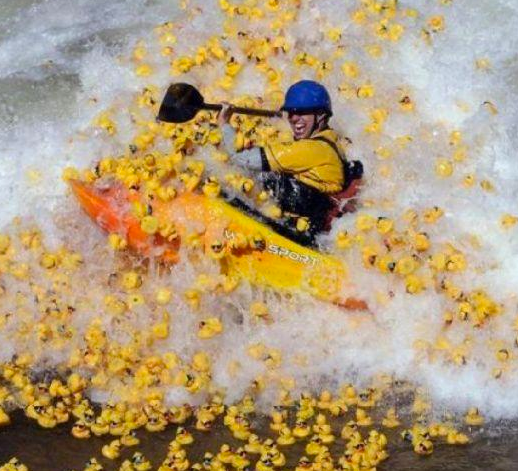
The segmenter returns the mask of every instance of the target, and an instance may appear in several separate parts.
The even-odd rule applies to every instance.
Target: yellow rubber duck
[[[9,416],[0,405],[0,426],[5,426],[9,425],[11,421]]]
[[[323,451],[324,449],[328,449],[322,443],[321,438],[317,435],[313,435],[310,440],[307,444],[305,448],[305,453],[308,455],[317,455]]]
[[[267,455],[265,455],[258,460],[255,466],[255,470],[258,471],[271,471],[275,469],[272,462],[271,461]]]
[[[114,440],[111,442],[103,446],[101,451],[103,456],[111,460],[117,459],[120,455],[121,448],[121,444],[119,440]]]
[[[126,447],[130,447],[138,445],[141,441],[137,438],[136,431],[137,430],[130,430],[130,431],[121,436],[120,441],[122,445]]]
[[[43,428],[53,428],[57,425],[57,421],[55,417],[52,415],[53,411],[49,410],[42,415],[38,417],[37,421],[39,426]]]
[[[376,402],[375,401],[375,391],[371,389],[367,389],[369,390],[363,391],[358,395],[357,406],[363,408],[367,408],[374,407]]]
[[[429,440],[424,439],[420,439],[415,442],[414,447],[414,452],[420,455],[429,455],[433,453],[433,443]]]
[[[84,471],[103,471],[104,469],[102,465],[94,458],[90,458],[86,463],[85,466]]]
[[[285,411],[279,412],[281,411],[273,411],[271,415],[272,420],[269,426],[271,430],[278,432],[287,426],[286,423],[287,414]]]
[[[270,438],[268,438],[262,442],[261,449],[261,454],[264,455],[270,452],[275,446],[275,442]]]
[[[248,458],[246,451],[241,447],[240,446],[235,452],[231,463],[232,467],[239,471],[244,470],[244,469],[249,467],[250,463],[250,461]]]
[[[345,401],[341,398],[337,398],[337,399],[332,401],[329,406],[328,410],[331,415],[335,417],[343,416],[348,410],[348,407]]]
[[[256,434],[251,434],[248,439],[248,443],[244,445],[244,448],[247,453],[254,454],[260,454],[261,452],[262,446],[261,442],[259,438]]]
[[[232,435],[239,440],[246,441],[251,434],[250,429],[250,424],[249,420],[242,416],[238,416],[236,419],[236,423],[231,427]]]
[[[183,424],[192,416],[193,410],[191,406],[187,405],[181,406],[173,406],[167,411],[166,416],[168,421],[173,424]]]
[[[79,421],[76,421],[72,428],[71,432],[74,437],[78,439],[85,439],[90,438],[91,434],[90,428],[81,420],[77,420]]]
[[[279,432],[279,436],[276,441],[277,444],[281,446],[285,446],[292,445],[296,441],[292,434],[291,429],[287,426],[282,428]]]
[[[147,460],[142,453],[138,452],[135,452],[132,457],[131,460],[133,467],[136,471],[147,471],[152,468],[151,462]]]
[[[240,412],[243,414],[251,414],[255,412],[255,402],[252,396],[248,395],[245,395],[241,401],[238,407]]]
[[[216,418],[211,412],[202,410],[198,410],[196,414],[196,418],[197,420],[195,426],[196,429],[202,431],[210,431],[214,422]]]
[[[167,421],[163,414],[159,413],[155,413],[149,416],[148,415],[148,420],[145,425],[146,430],[150,432],[159,432],[165,430],[168,422]]]
[[[474,407],[469,409],[465,417],[465,422],[467,425],[474,426],[480,426],[484,424],[484,419],[480,414],[478,409]]]
[[[174,452],[169,452],[167,458],[168,458],[168,462],[172,465],[173,469],[180,471],[186,471],[189,467],[190,464],[187,458],[186,451],[182,449]]]
[[[116,420],[115,421],[113,417],[109,425],[109,433],[114,436],[121,436],[127,433],[127,428],[126,424],[122,421],[120,420]]]
[[[341,395],[347,405],[350,406],[356,405],[358,400],[355,388],[351,385],[347,385],[341,388]]]
[[[90,428],[93,434],[97,436],[101,436],[109,433],[110,431],[110,426],[109,422],[105,420],[102,416],[96,418],[95,422],[90,425]]]
[[[397,417],[396,413],[395,408],[391,408],[387,411],[386,416],[382,421],[382,425],[388,428],[394,428],[399,426],[400,422]]]
[[[372,425],[372,418],[368,416],[365,410],[358,408],[356,411],[356,422],[358,426],[368,426]]]
[[[219,334],[223,331],[223,326],[221,322],[218,318],[213,317],[205,319],[199,323],[198,328],[198,338],[203,339],[209,339]]]
[[[293,436],[299,439],[305,438],[309,435],[311,430],[310,427],[306,421],[301,420],[297,420],[294,427],[292,431]]]
[[[317,407],[322,410],[328,410],[333,402],[333,399],[331,393],[327,390],[325,390],[320,393],[319,399],[317,403]]]
[[[299,459],[297,466],[295,467],[295,471],[313,471],[314,467],[313,468],[313,463],[306,457],[304,456]]]
[[[223,443],[225,444],[221,445],[219,453],[215,457],[220,461],[225,464],[229,464],[233,462],[234,453],[232,449],[229,444]]]
[[[181,445],[183,446],[192,444],[194,441],[194,439],[192,435],[186,428],[182,427],[178,427],[176,433],[175,441],[176,441]]]
[[[216,177],[208,177],[205,181],[205,182],[202,188],[202,192],[207,196],[211,198],[215,198],[218,197],[221,191],[221,187]]]
[[[63,401],[58,401],[54,409],[54,416],[58,424],[60,424],[68,422],[70,415],[68,411],[67,407]],[[1,425],[1,411],[0,413],[0,427]]]
[[[1,466],[0,467],[0,471],[28,471],[28,467],[24,464],[17,458],[13,456],[5,465]]]
[[[354,433],[358,432],[358,427],[357,423],[353,421],[348,421],[344,426],[341,431],[341,436],[344,440],[348,440]]]
[[[469,443],[469,437],[466,435],[457,431],[453,430],[447,434],[446,438],[446,442],[451,445],[464,445],[468,443]]]
[[[328,445],[334,442],[335,441],[335,437],[329,424],[325,424],[321,426],[319,430],[318,435],[321,441],[324,445]]]
[[[265,456],[267,456],[270,460],[274,467],[279,468],[279,467],[283,467],[286,463],[286,459],[283,453],[282,453],[277,449],[275,444],[273,444],[272,448],[267,452]]]

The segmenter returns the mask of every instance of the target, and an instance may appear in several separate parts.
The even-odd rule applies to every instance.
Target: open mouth
[[[306,130],[306,125],[303,123],[299,124],[296,124],[293,129],[296,135],[301,135],[305,134]]]

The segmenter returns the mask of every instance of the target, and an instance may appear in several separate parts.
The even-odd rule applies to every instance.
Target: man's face
[[[314,114],[302,114],[288,113],[288,120],[290,124],[293,134],[295,140],[304,139],[310,137],[314,128],[316,117]]]

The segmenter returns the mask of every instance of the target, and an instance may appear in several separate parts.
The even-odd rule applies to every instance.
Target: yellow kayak
[[[200,194],[185,192],[166,203],[156,201],[147,209],[153,220],[168,224],[168,233],[143,229],[142,223],[131,211],[132,202],[139,200],[139,194],[117,184],[98,188],[94,185],[77,180],[70,180],[70,186],[81,207],[101,228],[124,238],[129,248],[144,256],[156,257],[167,263],[176,263],[179,259],[182,242],[201,246],[205,253],[220,261],[222,272],[229,275],[238,275],[254,284],[290,292],[301,291],[310,293],[318,298],[339,304],[349,309],[367,309],[363,301],[341,296],[343,289],[347,287],[348,273],[343,263],[334,258],[299,244],[279,234],[267,225],[254,219],[220,198],[213,198]]]

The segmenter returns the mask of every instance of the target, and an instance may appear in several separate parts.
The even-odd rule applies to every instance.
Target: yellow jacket
[[[267,144],[264,148],[264,155],[271,170],[292,174],[298,180],[324,193],[332,194],[342,190],[344,183],[344,166],[340,156],[329,143],[318,139],[320,137],[338,146],[338,135],[333,129],[327,129],[314,135],[310,138],[291,142]]]

